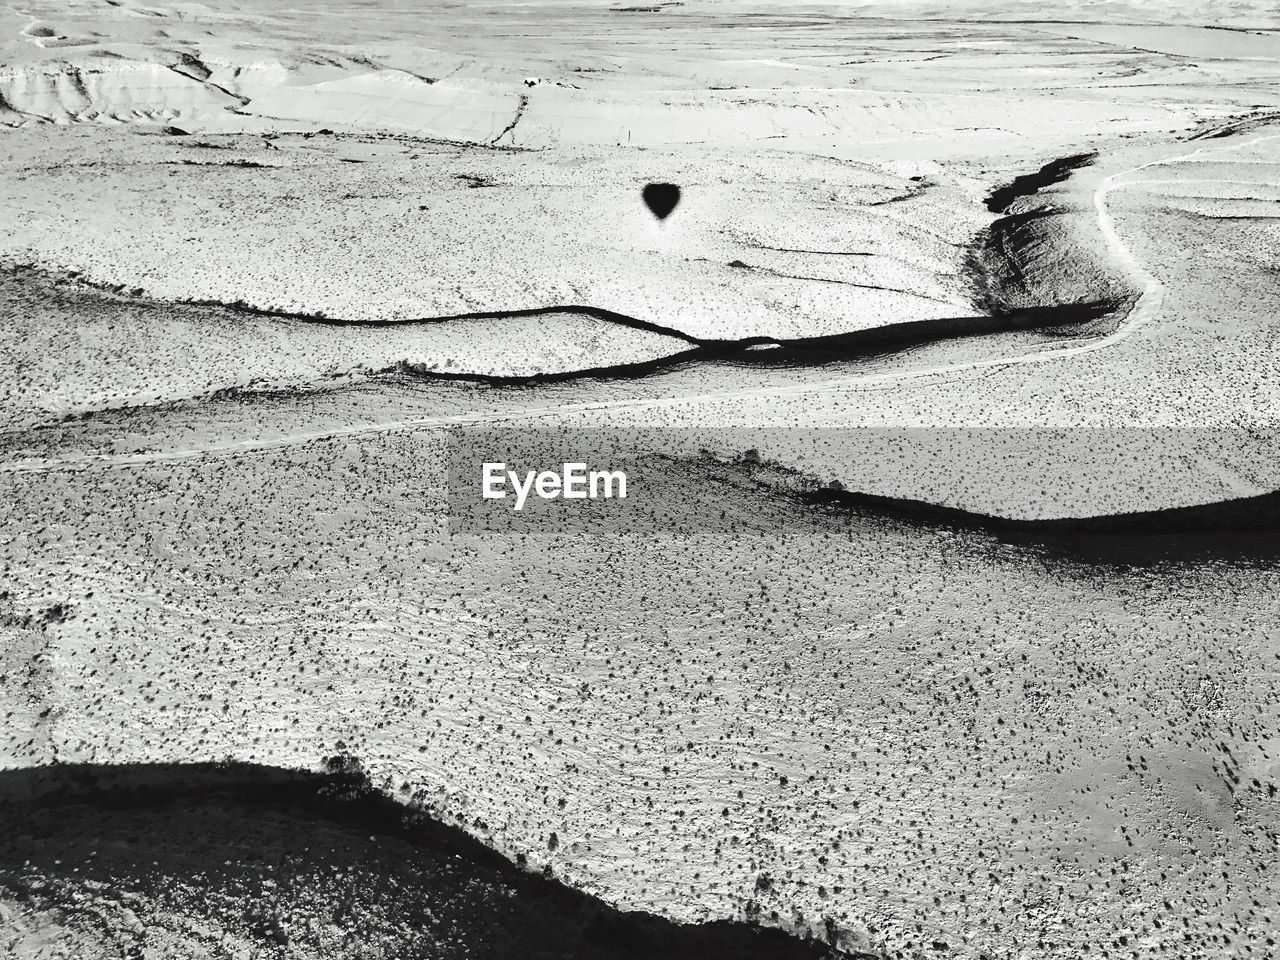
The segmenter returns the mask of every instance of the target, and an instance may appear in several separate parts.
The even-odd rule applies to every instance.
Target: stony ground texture
[[[250,4],[141,3],[18,3],[0,13],[0,255],[5,265],[0,336],[0,765],[234,760],[313,767],[340,748],[359,756],[379,785],[605,901],[680,919],[746,918],[898,957],[1267,957],[1280,924],[1276,566],[1265,550],[1117,564],[944,523],[803,504],[732,461],[746,449],[859,491],[1019,518],[1104,515],[1236,499],[1275,490],[1280,33],[1263,6],[1197,8],[1081,7],[1048,24],[1017,3],[939,9],[728,4],[543,6],[277,10]],[[462,425],[684,432],[653,475],[665,513],[646,537],[450,537],[446,507],[447,429]],[[36,957],[88,933],[51,906],[3,900],[9,942]],[[1073,308],[1106,304],[1101,318],[992,329],[1000,310]],[[1078,154],[1097,154],[1063,179],[989,203],[994,189]],[[677,214],[658,226],[637,199],[650,179],[687,186]],[[931,333],[878,352],[851,349],[849,337],[906,323]],[[768,341],[747,352],[684,351],[750,338]],[[279,952],[262,930],[239,946]]]

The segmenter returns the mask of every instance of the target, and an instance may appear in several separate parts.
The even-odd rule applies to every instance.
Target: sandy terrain
[[[485,841],[602,896],[685,919],[779,913],[773,922],[820,929],[826,915],[838,920],[849,945],[909,950],[923,933],[963,952],[1005,955],[1011,942],[1043,941],[1041,956],[1132,936],[1154,952],[1172,930],[1209,954],[1223,918],[1231,942],[1263,943],[1275,908],[1267,833],[1274,819],[1274,575],[1249,563],[1139,568],[1074,564],[976,536],[864,519],[829,525],[749,489],[723,491],[713,513],[670,478],[671,528],[700,532],[635,539],[623,550],[611,539],[448,540],[429,508],[441,499],[434,438],[399,436],[126,470],[37,475],[11,484],[12,501],[38,510],[43,533],[5,551],[13,590],[12,628],[9,756],[69,762],[122,762],[224,755],[273,764],[312,764],[342,741],[399,795],[418,796],[446,815],[485,823]],[[57,602],[72,608],[65,621],[44,626],[41,612]],[[15,526],[35,530],[35,516],[14,512]]]
[[[136,406],[233,390],[262,391],[312,385],[356,375],[400,369],[437,377],[529,378],[642,367],[685,355],[696,346],[688,339],[590,313],[555,310],[511,316],[476,315],[415,321],[346,324],[315,317],[264,314],[212,306],[175,306],[119,294],[104,294],[78,282],[54,283],[29,271],[15,270],[0,279],[13,314],[3,334],[6,426],[24,426],[101,408]]]
[[[54,156],[43,131],[24,128],[11,136],[15,167],[3,203],[13,211],[2,242],[5,256],[174,299],[207,299],[349,320],[400,319],[577,304],[595,305],[702,337],[829,335],[895,320],[961,315],[969,310],[968,285],[960,275],[965,244],[989,217],[974,202],[978,187],[963,181],[931,182],[928,162],[908,174],[839,160],[742,151],[730,178],[691,147],[609,153],[597,148],[553,152],[493,150],[360,138],[286,136],[268,141],[240,136],[202,139],[100,134],[61,137]],[[644,182],[676,171],[685,185],[685,200],[674,216],[659,224],[637,199]],[[90,227],[106,218],[118,224],[108,239]],[[85,154],[69,158],[67,141],[79,142]]]
[[[384,2],[357,16],[346,5],[14,3],[0,22],[0,768],[237,761],[314,770],[338,751],[359,757],[377,787],[603,903],[681,921],[747,920],[817,939],[853,957],[1267,957],[1280,927],[1276,502],[1280,351],[1280,24],[1267,4],[1081,3],[1043,23],[1029,3],[771,5],[723,0],[434,7]],[[24,958],[141,944],[167,954],[325,955],[338,942],[299,922],[293,954],[269,927],[219,926],[180,850],[171,854],[187,903],[113,847],[136,931],[70,834],[50,828],[0,848],[0,879],[48,882],[40,897],[0,888],[0,940]],[[596,431],[644,459],[652,515],[628,537],[603,523],[577,535],[466,536],[450,530],[449,445],[476,435],[512,444],[539,433],[583,443]],[[679,182],[682,204],[659,224],[639,200],[646,182]],[[363,913],[386,956],[425,947],[382,914]],[[408,902],[452,895],[387,852]],[[66,906],[86,901],[129,936],[103,939]],[[470,927],[425,955],[466,957]],[[371,869],[379,855],[361,839],[340,861]],[[300,917],[317,908],[305,883],[283,898]],[[1132,513],[1209,506],[1137,522]]]

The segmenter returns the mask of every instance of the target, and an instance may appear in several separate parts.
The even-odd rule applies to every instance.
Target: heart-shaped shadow
[[[677,207],[681,198],[681,191],[678,185],[667,183],[650,183],[643,188],[642,193],[643,200],[655,217],[661,220],[666,219]]]

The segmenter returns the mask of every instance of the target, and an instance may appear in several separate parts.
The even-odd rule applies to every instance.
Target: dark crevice
[[[174,65],[168,65],[168,69],[177,74],[199,82],[233,99],[241,106],[245,106],[250,102],[249,98],[236,94],[222,86],[209,80],[205,77],[201,77],[189,67],[184,70],[182,66]]]
[[[440,78],[434,78],[408,70],[402,67],[398,67],[393,68],[412,77],[428,85],[433,85],[438,82]]]
[[[939,341],[1020,331],[1038,330],[1051,335],[1074,335],[1078,327],[1093,323],[1110,315],[1122,305],[1109,301],[1012,310],[996,315],[989,314],[938,318],[900,322],[843,334],[786,340],[758,339],[753,343],[743,343],[740,349],[749,351],[743,356],[731,355],[733,359],[755,364],[792,365],[811,365],[867,358]],[[747,348],[770,346],[767,351]]]
[[[417,378],[489,384],[493,386],[531,386],[539,384],[591,379],[604,380],[638,379],[663,371],[704,361],[715,354],[707,348],[698,347],[655,359],[596,367],[519,376],[470,373],[453,373],[431,368],[423,364],[403,361],[390,368],[374,372],[374,375],[406,374]]]
[[[197,160],[185,158],[180,160],[168,161],[163,161],[158,165],[173,166],[186,166],[212,168],[267,169],[281,169],[280,165],[267,164],[244,158],[240,158],[222,161],[210,160]]]
[[[873,358],[940,341],[1018,331],[1038,330],[1048,335],[1072,335],[1076,330],[1110,316],[1123,305],[1104,301],[1052,307],[1011,310],[998,315],[979,315],[910,321],[836,335],[789,339],[752,337],[735,340],[701,340],[691,349],[652,360],[580,370],[522,376],[499,376],[465,373],[449,373],[405,363],[377,373],[408,373],[423,378],[478,382],[496,386],[526,386],[583,379],[634,379],[696,363],[719,362],[749,367],[816,367]]]
[[[1245,115],[1225,120],[1209,121],[1205,127],[1185,138],[1189,140],[1214,139],[1227,137],[1266,125],[1280,119],[1280,111],[1255,111]]]
[[[522,118],[529,103],[529,95],[521,94],[515,113],[512,119],[503,130],[490,141],[491,144],[497,144],[504,137],[512,133]],[[514,136],[512,140],[514,144]]]
[[[1007,184],[997,188],[988,195],[986,202],[988,210],[995,213],[1007,213],[1011,204],[1020,197],[1035,195],[1045,187],[1064,181],[1075,170],[1093,162],[1097,155],[1093,152],[1064,156],[1051,161],[1033,173],[1018,176]]]
[[[1117,275],[1106,259],[1075,236],[1085,215],[1039,191],[1068,178],[1071,172],[1091,163],[1096,154],[1086,153],[1064,156],[991,192],[987,200],[988,209],[1003,214],[979,232],[968,247],[963,268],[971,283],[974,303],[980,311],[995,317],[1010,317],[1029,311],[1056,310],[1069,317],[1073,312],[1092,327],[1083,326],[1080,332],[1100,334],[1124,317],[1136,296],[1136,291]],[[1098,314],[1093,308],[1100,304],[1110,305],[1110,311]],[[1103,244],[1100,234],[1095,242]]]
[[[873,257],[878,255],[872,251],[855,251],[825,250],[781,247],[755,243],[745,243],[745,248],[784,253],[829,256]]]
[[[179,64],[170,66],[170,68],[202,83],[207,81],[213,72],[200,58],[189,52],[181,52],[179,56]]]
[[[69,78],[76,93],[88,103],[92,103],[93,99],[84,80],[84,76],[80,68],[68,66],[62,73]]]
[[[345,320],[317,313],[282,311],[256,306],[243,301],[225,301],[201,299],[161,300],[146,296],[141,290],[121,284],[110,284],[91,281],[72,271],[60,276],[28,264],[0,264],[0,273],[21,281],[46,283],[53,291],[61,287],[68,290],[103,294],[118,298],[134,305],[157,309],[175,306],[227,310],[260,317],[348,329],[379,328],[442,324],[455,321],[521,318],[563,314],[591,317],[624,327],[676,338],[691,344],[702,344],[698,339],[675,329],[598,307],[571,304],[496,311],[480,311],[398,320],[393,319]]]
[[[0,276],[44,286],[41,298],[57,304],[69,296],[106,296],[147,310],[184,309],[229,311],[291,323],[304,323],[349,330],[443,324],[456,321],[522,319],[559,315],[583,316],[626,328],[667,337],[686,347],[650,360],[557,372],[515,376],[500,376],[432,369],[425,364],[404,362],[378,370],[361,371],[367,375],[406,374],[426,379],[475,382],[498,386],[529,385],[583,379],[635,379],[693,363],[728,362],[744,366],[814,366],[865,359],[939,341],[1019,331],[1039,330],[1050,336],[1069,334],[1098,322],[1125,306],[1120,300],[1102,300],[1029,308],[1002,307],[989,313],[908,321],[840,334],[797,338],[758,336],[733,339],[698,338],[669,327],[597,307],[573,304],[500,311],[481,311],[418,319],[347,321],[323,315],[277,311],[243,303],[202,300],[158,301],[126,286],[91,283],[73,273],[58,277],[31,266],[0,267]],[[255,389],[219,388],[216,395],[255,395]]]
[[[1199,220],[1218,221],[1251,222],[1264,223],[1268,221],[1280,220],[1280,211],[1273,215],[1263,214],[1219,214],[1174,207],[1166,207],[1164,212],[1177,216]]]
[[[921,181],[905,191],[886,198],[867,202],[863,206],[870,207],[877,207],[901,203],[919,196],[931,185],[925,181]]]

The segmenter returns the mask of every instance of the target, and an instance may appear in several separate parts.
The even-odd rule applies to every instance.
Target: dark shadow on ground
[[[142,923],[174,913],[278,950],[290,944],[324,956],[324,945],[307,942],[316,929],[337,929],[360,942],[392,943],[397,957],[558,958],[613,960],[665,960],[726,957],[741,960],[811,960],[838,955],[827,944],[740,922],[680,925],[654,915],[624,911],[513,863],[462,830],[373,789],[356,760],[334,756],[323,774],[247,764],[58,765],[0,772],[0,895],[66,911],[71,905],[56,902],[57,890],[94,890],[129,899]]]
[[[1034,549],[1053,558],[1085,563],[1136,566],[1215,563],[1268,564],[1280,561],[1280,492],[1193,506],[1081,518],[1033,520],[1003,518],[930,503],[827,488],[796,493],[803,502],[841,513],[896,519],[912,523],[985,533],[1001,542]]]

